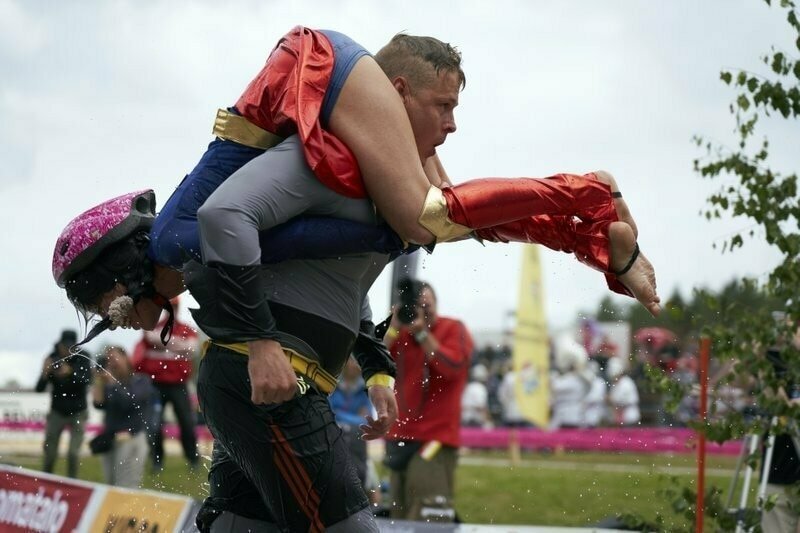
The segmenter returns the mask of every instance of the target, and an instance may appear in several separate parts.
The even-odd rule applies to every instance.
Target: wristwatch
[[[418,344],[421,344],[428,338],[429,334],[428,329],[424,329],[420,331],[415,333],[414,334],[414,338]]]

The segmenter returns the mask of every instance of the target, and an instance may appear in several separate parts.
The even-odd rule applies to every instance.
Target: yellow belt
[[[284,346],[283,350],[295,372],[311,380],[323,393],[328,394],[332,393],[337,384],[337,379],[325,370],[316,362],[311,360],[297,352]],[[246,343],[223,343],[210,340],[206,340],[203,344],[201,351],[201,357],[205,355],[211,344],[219,346],[245,356],[249,356],[249,350]]]
[[[222,139],[236,142],[243,145],[254,148],[259,148],[265,150],[275,146],[283,141],[283,138],[261,128],[252,123],[245,118],[230,112],[224,109],[218,109],[213,128],[212,133]]]

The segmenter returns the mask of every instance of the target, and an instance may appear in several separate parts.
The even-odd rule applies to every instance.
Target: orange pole
[[[704,431],[699,431],[698,442],[697,475],[696,529],[697,533],[703,533],[704,513],[704,484],[706,444]],[[699,414],[701,422],[705,423],[707,419],[708,370],[711,342],[710,338],[705,336],[700,339],[699,368],[700,402],[699,409]]]

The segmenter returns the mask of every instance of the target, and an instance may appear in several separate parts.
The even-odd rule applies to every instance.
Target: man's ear
[[[402,76],[398,76],[391,80],[391,81],[395,89],[400,95],[404,102],[411,96],[411,90],[406,78]]]

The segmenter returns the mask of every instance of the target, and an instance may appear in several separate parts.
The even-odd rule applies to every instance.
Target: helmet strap
[[[112,326],[112,319],[107,316],[93,326],[91,330],[87,333],[83,340],[75,344],[70,347],[70,352],[74,352],[78,347],[87,343]]]
[[[168,314],[167,320],[160,334],[160,338],[165,347],[171,339],[174,325],[175,317],[174,309],[169,299],[168,299],[159,293],[156,293],[152,298],[154,302],[162,307]]]

